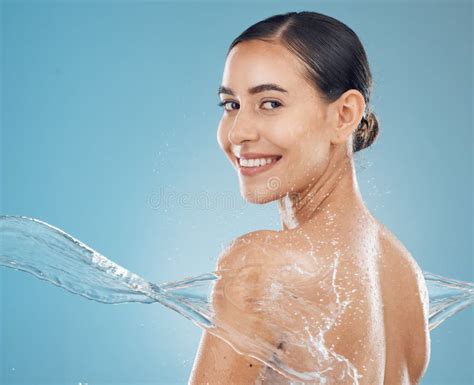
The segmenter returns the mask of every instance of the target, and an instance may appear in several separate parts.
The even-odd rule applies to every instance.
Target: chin
[[[280,198],[280,194],[276,191],[272,191],[265,188],[261,189],[255,188],[246,188],[241,185],[241,195],[247,202],[255,204],[263,204],[271,202],[276,200]]]

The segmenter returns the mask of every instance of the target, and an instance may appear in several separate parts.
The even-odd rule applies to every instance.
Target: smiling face
[[[219,145],[238,172],[241,194],[248,201],[254,203],[264,203],[281,198],[287,193],[301,191],[317,181],[324,172],[329,162],[331,139],[331,130],[326,111],[329,105],[316,90],[303,76],[304,67],[297,57],[280,44],[253,40],[242,42],[233,47],[226,60],[222,81],[220,97],[223,104],[223,114],[218,126],[217,137]],[[266,158],[268,154],[272,163],[257,167],[242,167],[239,163],[239,158],[261,157]],[[261,162],[250,163],[243,161],[245,166],[258,166]]]

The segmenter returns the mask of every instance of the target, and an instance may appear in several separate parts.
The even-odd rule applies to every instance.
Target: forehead
[[[296,56],[282,45],[278,43],[271,43],[258,40],[252,40],[239,43],[230,51],[227,57],[223,74],[222,84],[231,88],[240,93],[252,86],[265,83],[272,83],[277,84],[290,91],[290,95],[292,89],[301,91],[305,87],[310,87],[303,76],[304,66]]]

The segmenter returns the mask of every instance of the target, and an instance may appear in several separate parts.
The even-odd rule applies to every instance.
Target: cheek
[[[313,164],[321,155],[326,153],[329,142],[322,128],[317,123],[311,122],[305,122],[298,125],[293,125],[286,133],[286,138],[284,139],[289,144],[288,148],[290,156],[299,163],[308,163]]]
[[[312,141],[308,140],[302,144],[301,155],[301,162],[300,162],[302,169],[306,170],[310,170],[315,173],[324,170],[327,164],[329,155],[329,146],[327,142],[320,140],[316,140]]]
[[[287,139],[291,146],[287,147],[287,167],[292,168],[288,174],[291,178],[293,187],[303,187],[313,177],[318,178],[324,171],[327,166],[329,160],[330,142],[323,129],[314,124],[296,126],[291,130],[289,130]]]

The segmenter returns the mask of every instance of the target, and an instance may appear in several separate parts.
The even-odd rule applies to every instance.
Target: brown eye
[[[266,101],[261,105],[263,105],[267,104],[271,106],[270,108],[264,108],[267,109],[272,110],[277,108],[281,106],[281,103],[277,101]]]
[[[234,108],[233,109],[232,105],[237,105],[238,107],[238,103],[237,103],[233,101],[224,101],[217,104],[220,106],[224,106],[224,109],[228,111],[232,111]],[[229,105],[231,105],[230,107],[229,109]]]

